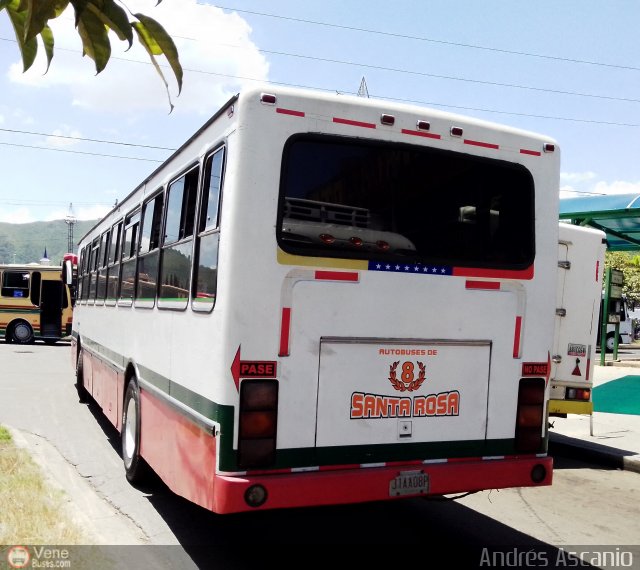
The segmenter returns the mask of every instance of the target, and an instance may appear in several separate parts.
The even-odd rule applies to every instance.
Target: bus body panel
[[[336,486],[331,501],[344,503],[357,482],[372,477],[370,492],[354,493],[355,501],[390,497],[388,478],[392,471],[361,473],[359,465],[455,460],[461,463],[433,471],[462,482],[478,457],[511,457],[508,477],[489,483],[499,468],[482,466],[489,487],[550,483],[551,460],[516,452],[516,411],[522,377],[548,382],[556,275],[558,152],[541,152],[547,138],[454,115],[429,110],[433,139],[415,133],[415,122],[425,109],[278,88],[277,106],[261,103],[261,90],[252,90],[233,101],[81,241],[81,251],[150,197],[222,144],[225,149],[224,181],[221,200],[215,308],[209,313],[192,311],[190,301],[179,310],[132,303],[78,300],[73,337],[93,359],[108,365],[90,367],[94,378],[90,388],[119,430],[126,382],[135,375],[142,395],[142,455],[174,491],[218,513],[249,509],[243,497],[256,475],[238,463],[239,431],[239,392],[254,373],[241,374],[245,363],[266,363],[277,372],[267,378],[278,383],[276,460],[263,476],[275,486],[266,507],[319,504],[318,491],[304,495],[322,480]],[[513,271],[454,265],[445,276],[423,271],[384,271],[363,259],[290,254],[278,242],[284,156],[297,136],[338,137],[327,139],[439,149],[526,168],[535,189],[534,205],[535,255],[530,266]],[[316,480],[290,471],[335,469],[333,476]],[[394,111],[397,128],[380,127],[380,109]],[[534,463],[550,471],[537,482],[531,476]],[[199,460],[212,478],[211,488],[196,468]],[[465,130],[463,139],[449,136],[452,124]],[[193,445],[197,451],[194,461],[184,459],[184,450]],[[456,489],[467,484],[437,484],[432,489]],[[280,482],[290,478],[288,499]],[[537,436],[547,437],[544,421]]]
[[[606,245],[604,232],[560,223],[559,228],[559,261],[554,339],[552,373],[551,377],[549,411],[558,414],[575,413],[590,414],[593,409],[591,390],[593,386],[593,369],[596,356],[595,346],[598,335],[599,314]]]

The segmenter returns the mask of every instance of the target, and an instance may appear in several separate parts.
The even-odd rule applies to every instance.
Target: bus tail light
[[[545,380],[541,378],[524,378],[520,380],[518,396],[515,437],[516,452],[537,452],[542,449],[543,441],[543,425],[545,413]]]
[[[247,468],[263,467],[272,464],[275,460],[277,424],[278,384],[277,380],[243,380],[240,385],[239,429],[238,450],[238,463],[240,467]]]
[[[574,400],[589,401],[591,397],[591,389],[571,388],[567,388],[566,391],[565,398],[568,400]]]

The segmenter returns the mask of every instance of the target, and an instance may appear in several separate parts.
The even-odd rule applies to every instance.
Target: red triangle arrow
[[[239,384],[240,366],[240,362],[241,356],[240,358],[241,347],[239,346],[231,366],[231,371],[234,382],[238,391],[239,391]]]

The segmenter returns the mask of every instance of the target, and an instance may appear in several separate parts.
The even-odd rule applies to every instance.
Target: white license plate
[[[429,490],[429,475],[421,471],[408,471],[402,472],[389,482],[389,496],[415,495],[418,494],[427,494]]]

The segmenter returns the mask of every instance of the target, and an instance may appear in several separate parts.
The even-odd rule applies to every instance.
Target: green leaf
[[[29,40],[25,40],[25,30],[27,15],[27,10],[19,11],[20,0],[11,0],[6,4],[6,9],[12,24],[23,61],[23,71],[27,71],[32,65],[37,54],[37,42],[35,38]]]
[[[45,73],[47,72],[51,63],[54,53],[54,37],[51,28],[46,24],[40,34],[44,47],[47,59],[47,67]]]
[[[87,4],[87,9],[91,10],[106,25],[115,32],[119,39],[123,41],[127,40],[130,48],[133,42],[133,32],[126,12],[112,0],[103,0],[102,5],[99,7],[92,3]]]
[[[88,4],[88,0],[69,0],[74,9],[75,15],[75,26],[78,27],[80,22],[80,19],[84,12]]]
[[[155,20],[143,14],[137,13],[133,16],[137,18],[149,35],[153,38],[154,42],[165,56],[175,75],[178,86],[178,93],[180,93],[182,88],[183,72],[182,67],[180,63],[177,49],[172,39],[162,26]]]
[[[5,9],[9,4],[11,0],[0,0],[0,10]]]
[[[140,22],[132,22],[131,25],[135,30],[138,36],[139,41],[143,45],[150,55],[162,55],[162,49],[144,25]]]
[[[170,106],[170,113],[174,110],[174,106],[172,103],[168,84],[154,55],[152,45],[149,44],[149,37],[147,31],[141,22],[132,22],[131,25],[135,31],[141,44],[142,44],[148,53],[152,63],[165,86]]]
[[[25,40],[29,40],[35,38],[43,29],[50,18],[54,17],[56,9],[57,0],[27,0],[27,12],[25,28]]]
[[[78,22],[78,31],[82,41],[84,53],[94,60],[97,74],[101,72],[107,64],[111,54],[111,48],[108,36],[108,30],[102,21],[89,10],[84,10],[80,15]]]

